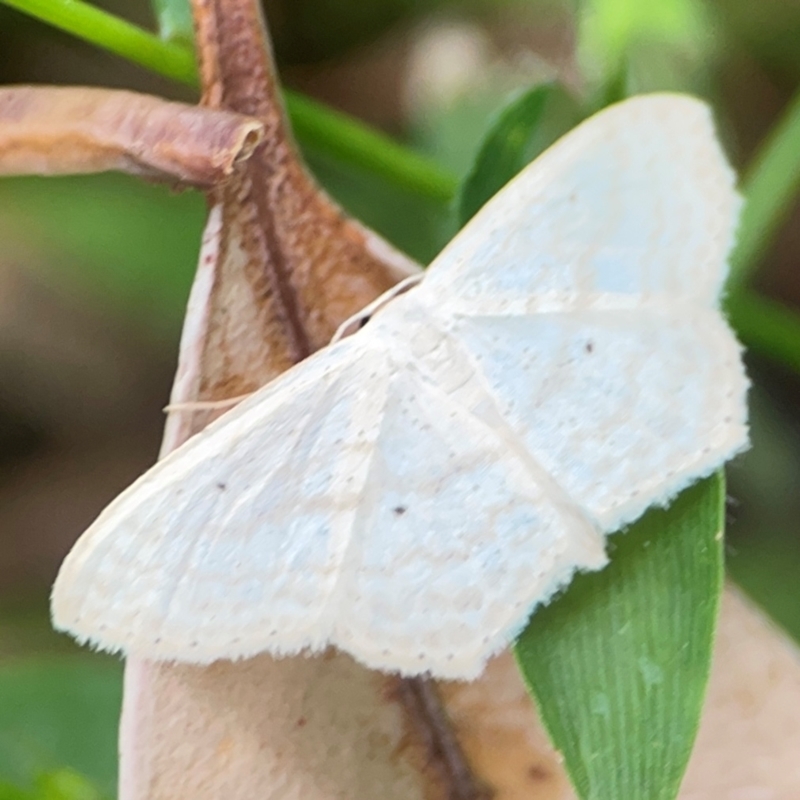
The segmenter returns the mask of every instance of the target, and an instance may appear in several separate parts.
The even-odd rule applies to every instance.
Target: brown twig
[[[397,679],[396,693],[406,710],[412,730],[419,738],[427,758],[427,766],[433,768],[439,776],[439,781],[447,793],[448,800],[491,800],[495,792],[480,783],[466,757],[450,723],[435,682],[426,678]]]

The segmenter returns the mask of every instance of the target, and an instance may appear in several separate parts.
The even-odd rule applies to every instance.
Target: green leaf
[[[553,90],[551,83],[529,89],[503,108],[482,145],[475,161],[460,190],[457,211],[460,225],[464,225],[482,206],[490,198],[523,168],[530,159],[527,152],[530,140],[542,118],[548,98]]]
[[[189,191],[178,195],[162,186],[150,185],[129,176],[107,174],[50,178],[11,178],[0,181],[0,236],[7,250],[19,246],[22,252],[35,256],[27,260],[43,282],[71,299],[92,304],[110,314],[116,314],[134,324],[137,330],[151,342],[173,341],[180,324],[195,267],[205,211],[203,196]]]
[[[31,791],[25,790],[8,783],[0,782],[0,800],[103,800],[103,796],[100,792],[87,778],[68,768],[64,768],[51,772],[39,775],[35,782],[35,790]]]
[[[41,775],[36,782],[38,792],[37,799],[46,800],[101,800],[102,795],[99,791],[87,778],[71,769],[66,768]]]
[[[174,41],[192,45],[194,37],[194,33],[191,9],[188,0],[151,0],[152,7],[158,21],[160,37],[167,41]]]
[[[30,787],[35,776],[40,776],[36,799],[47,789],[46,800],[61,800],[67,790],[78,790],[78,780],[65,777],[65,768],[76,771],[107,793],[113,792],[116,779],[117,731],[121,698],[121,664],[103,657],[46,656],[39,658],[18,659],[0,667],[0,779]],[[60,785],[62,797],[53,794]]]
[[[748,349],[766,356],[800,374],[800,315],[797,310],[751,291],[739,290],[730,293],[725,299],[725,310],[739,338],[747,345]]]
[[[482,143],[472,166],[460,188],[456,203],[459,226],[463,226],[483,205],[525,166],[578,121],[579,113],[574,101],[556,84],[543,84],[526,90],[510,101],[497,115]]]
[[[6,782],[0,781],[0,800],[39,800],[29,792],[23,790],[16,786]]]
[[[672,800],[676,795],[694,742],[710,667],[714,630],[722,584],[724,503],[724,478],[718,474],[684,491],[668,509],[653,509],[623,533],[610,539],[610,564],[601,571],[576,577],[563,597],[536,612],[515,647],[520,668],[537,701],[544,722],[582,800]]]

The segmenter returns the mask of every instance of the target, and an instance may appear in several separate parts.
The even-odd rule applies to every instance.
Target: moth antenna
[[[167,405],[162,409],[164,413],[181,412],[192,412],[206,410],[214,410],[222,408],[231,407],[252,396],[253,392],[228,398],[210,401],[195,401],[189,402],[171,403]]]
[[[329,344],[334,344],[360,329],[367,320],[396,297],[412,288],[421,282],[425,273],[420,273],[408,277],[397,284],[364,308],[344,321],[337,329]]]

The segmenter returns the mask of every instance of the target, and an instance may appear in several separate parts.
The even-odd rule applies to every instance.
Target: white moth
[[[475,678],[489,657],[510,643],[538,604],[545,602],[578,571],[603,567],[605,535],[634,520],[653,504],[664,505],[682,488],[714,470],[747,445],[745,377],[736,340],[717,309],[740,201],[705,104],[679,95],[650,95],[627,100],[596,115],[562,139],[491,200],[437,258],[419,285],[387,303],[361,331],[322,350],[269,384],[156,465],[109,505],[67,556],[53,589],[54,625],[99,647],[153,659],[203,663],[269,652],[277,656],[338,646],[372,668],[450,678]]]

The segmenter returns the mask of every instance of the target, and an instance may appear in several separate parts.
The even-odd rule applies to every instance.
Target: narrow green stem
[[[5,4],[83,39],[174,80],[193,85],[197,82],[196,65],[193,53],[186,46],[162,40],[157,36],[137,26],[81,0],[2,0]]]
[[[459,181],[454,176],[431,161],[418,155],[373,129],[344,114],[322,106],[303,95],[287,90],[284,94],[288,111],[296,134],[306,147],[321,154],[331,156],[345,163],[356,164],[360,167],[389,179],[396,185],[443,203],[448,202],[454,195]]]
[[[737,245],[732,257],[729,285],[732,289],[742,286],[756,269],[759,259],[779,225],[783,222],[791,209],[793,199],[800,188],[800,92],[798,92],[779,121],[773,128],[743,176],[741,187],[747,201],[743,211],[737,238]]]

